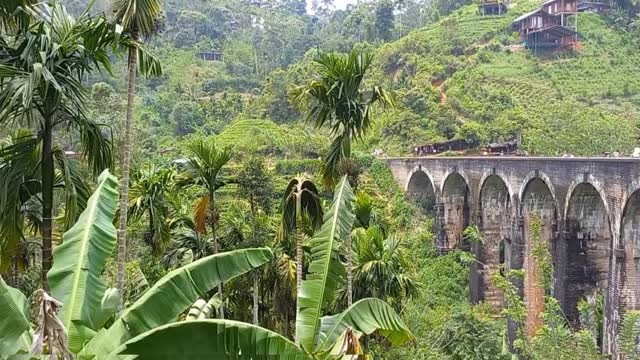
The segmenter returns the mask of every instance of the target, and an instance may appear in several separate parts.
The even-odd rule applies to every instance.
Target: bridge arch
[[[513,216],[517,215],[517,206],[518,201],[517,196],[518,194],[514,192],[513,186],[508,177],[507,174],[500,170],[494,169],[488,170],[483,172],[482,176],[478,185],[477,194],[478,198],[475,199],[475,203],[479,204],[481,203],[480,198],[483,186],[484,186],[487,179],[492,176],[495,176],[501,179],[508,191],[509,197],[511,201],[512,214]]]
[[[620,244],[624,251],[624,259],[621,263],[621,271],[620,302],[621,309],[630,310],[640,310],[640,181],[635,180],[626,192],[625,201],[621,216],[620,229]]]
[[[464,242],[462,234],[465,228],[470,224],[473,195],[470,184],[469,179],[464,172],[457,169],[451,169],[444,175],[440,194],[440,198],[443,210],[443,219],[445,235],[444,247],[448,249],[459,248],[469,250],[470,246]]]
[[[457,168],[459,167],[455,167],[447,170],[442,178],[443,180],[441,184],[440,190],[440,194],[444,195],[445,186],[447,186],[447,181],[453,177],[458,176],[462,178],[469,189],[469,194],[472,195],[470,178],[464,170]]]
[[[483,265],[479,275],[481,284],[480,298],[490,305],[493,309],[498,310],[504,306],[504,299],[501,292],[493,285],[492,275],[500,270],[504,264],[505,269],[510,269],[511,249],[511,219],[514,209],[511,191],[505,177],[495,172],[485,174],[480,183],[478,205],[479,203],[480,228],[485,241],[478,254],[479,260]]]
[[[405,186],[405,192],[407,197],[418,203],[425,211],[432,211],[438,197],[438,194],[433,177],[430,173],[420,166],[416,166],[408,175]]]
[[[536,241],[541,241],[549,247],[554,268],[557,269],[556,237],[558,222],[558,205],[552,183],[544,173],[536,171],[528,175],[521,187],[521,206],[520,210],[523,222],[524,262],[523,266],[525,274],[524,283],[524,299],[527,312],[526,323],[527,334],[533,335],[541,325],[540,314],[544,308],[545,289],[540,286],[541,275],[539,267],[533,253]],[[532,233],[534,220],[539,220],[539,234]]]
[[[536,170],[527,174],[527,176],[523,180],[520,187],[519,192],[518,192],[521,203],[525,202],[524,201],[525,190],[532,180],[538,179],[543,181],[549,190],[554,202],[555,202],[557,206],[556,192],[554,186],[549,176],[543,172],[538,170]]]
[[[605,193],[600,183],[591,176],[584,176],[574,180],[569,189],[565,203],[565,254],[564,265],[565,292],[564,307],[567,318],[576,325],[579,321],[579,314],[577,306],[580,300],[593,296],[599,291],[606,291],[609,278],[611,251],[613,247],[613,233],[611,214]]]

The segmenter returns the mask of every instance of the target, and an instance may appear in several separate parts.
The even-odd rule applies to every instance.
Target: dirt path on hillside
[[[444,85],[445,81],[444,79],[440,79],[433,82],[432,81],[432,86],[434,86],[438,91],[440,95],[440,102],[441,104],[445,104],[447,100],[447,96],[445,91],[444,90]]]

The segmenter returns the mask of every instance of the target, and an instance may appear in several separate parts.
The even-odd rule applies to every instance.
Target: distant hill
[[[397,41],[383,45],[375,51],[377,64],[373,78],[377,81],[385,81],[397,91],[402,105],[399,109],[381,115],[375,130],[367,140],[366,148],[381,148],[391,154],[404,154],[414,145],[455,137],[483,143],[508,140],[522,133],[524,147],[532,154],[558,155],[566,152],[578,155],[597,154],[607,151],[631,152],[633,146],[638,144],[640,120],[640,55],[638,41],[624,31],[611,25],[606,16],[589,13],[578,13],[579,44],[573,51],[535,52],[521,47],[519,37],[511,31],[511,23],[516,17],[539,6],[539,2],[519,0],[511,6],[507,14],[500,16],[479,16],[476,5],[465,6],[434,24],[413,32]]]
[[[381,1],[360,3],[351,10],[329,12],[319,17],[304,13],[303,0],[254,1],[248,0],[165,0],[165,24],[160,35],[147,42],[148,48],[160,57],[165,72],[162,77],[142,81],[139,90],[141,121],[162,136],[158,142],[172,143],[174,138],[194,133],[219,134],[231,127],[221,139],[232,138],[236,144],[265,153],[315,157],[327,141],[326,134],[297,130],[295,123],[302,121],[301,112],[289,101],[288,90],[294,85],[308,81],[311,73],[310,63],[317,51],[347,51],[354,47],[371,51],[376,57],[367,81],[382,84],[396,92],[399,101],[396,109],[376,113],[373,129],[356,148],[366,153],[380,148],[390,155],[407,154],[416,145],[457,138],[480,144],[505,141],[521,136],[525,150],[532,154],[559,155],[565,153],[592,155],[616,151],[630,153],[640,137],[640,40],[628,29],[619,27],[606,15],[582,13],[578,15],[578,46],[573,50],[544,52],[525,49],[511,25],[515,18],[538,7],[542,0],[515,0],[503,16],[480,16],[476,5],[464,0],[442,9],[443,1],[407,0],[408,6],[391,20],[394,41],[385,41],[377,35],[375,14]],[[224,61],[203,61],[200,52],[218,52],[224,54]],[[435,15],[417,22],[410,19],[427,8],[447,16]],[[105,79],[121,94],[124,90],[123,77]],[[84,0],[63,0],[74,11],[82,11]],[[258,141],[240,141],[241,135],[255,133]],[[104,0],[98,2],[97,8],[106,8]],[[151,150],[165,145],[147,144]],[[116,67],[121,74],[124,63],[120,62]],[[406,33],[426,22],[431,24]]]

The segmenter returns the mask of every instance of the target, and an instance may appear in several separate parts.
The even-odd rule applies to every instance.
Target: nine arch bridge
[[[529,333],[535,331],[540,321],[538,315],[543,306],[544,291],[537,286],[535,260],[532,256],[532,244],[529,225],[534,217],[540,219],[540,236],[548,244],[554,267],[553,292],[570,322],[578,323],[577,305],[580,300],[599,291],[605,297],[605,310],[603,348],[608,353],[615,353],[615,340],[621,317],[627,309],[640,309],[640,160],[625,158],[554,158],[532,157],[414,157],[410,158],[389,158],[384,160],[407,195],[434,213],[438,247],[443,251],[455,248],[471,249],[482,264],[472,269],[470,287],[471,301],[484,301],[497,308],[503,306],[502,294],[493,286],[490,277],[501,265],[513,269],[524,269],[525,277],[520,287],[527,311],[527,328]],[[486,240],[481,244],[466,244],[462,235],[463,229],[470,224],[476,224]]]

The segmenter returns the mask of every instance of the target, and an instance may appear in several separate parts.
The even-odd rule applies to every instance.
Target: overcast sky
[[[333,0],[334,5],[336,10],[337,9],[345,9],[348,4],[354,4],[359,0]],[[311,13],[311,0],[306,0],[307,7],[307,11]]]
[[[344,9],[348,4],[351,4],[356,3],[356,0],[334,0],[334,5],[335,3],[336,8],[340,9]]]

